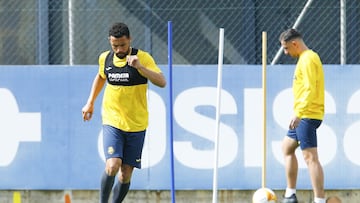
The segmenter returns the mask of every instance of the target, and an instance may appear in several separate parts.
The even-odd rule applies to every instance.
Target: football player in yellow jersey
[[[283,139],[282,148],[284,156],[287,186],[282,203],[297,203],[296,191],[296,187],[298,168],[297,158],[295,154],[296,147],[300,146],[305,161],[307,165],[314,194],[314,203],[325,203],[324,180],[324,176],[322,167],[319,161],[317,146],[317,135],[316,131],[321,124],[324,116],[324,96],[325,92],[324,85],[324,74],[321,60],[317,53],[308,48],[304,42],[301,34],[296,29],[288,29],[281,34],[279,39],[285,54],[298,59],[294,74],[293,83],[294,105],[294,116],[290,121],[288,133]]]
[[[113,190],[113,203],[118,203],[122,202],[128,192],[130,186],[130,182],[134,167],[141,168],[141,155],[144,142],[146,129],[148,125],[148,111],[146,93],[147,95],[148,80],[158,87],[165,87],[166,83],[166,79],[150,54],[142,50],[131,47],[131,39],[129,29],[127,25],[123,23],[114,23],[109,30],[109,40],[112,50],[104,52],[99,56],[99,70],[94,79],[88,100],[82,109],[82,115],[85,122],[91,119],[94,109],[94,104],[105,83],[107,83],[104,93],[102,105],[103,141],[106,160],[105,170],[101,178],[100,197],[100,203],[107,203],[111,192]],[[118,173],[118,181],[113,188],[115,177]]]

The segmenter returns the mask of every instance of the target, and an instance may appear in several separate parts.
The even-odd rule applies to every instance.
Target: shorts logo
[[[137,159],[135,160],[137,163],[141,162],[141,159]]]
[[[108,151],[107,149],[108,154],[110,154],[110,155],[114,153],[114,148],[112,146],[108,147]]]

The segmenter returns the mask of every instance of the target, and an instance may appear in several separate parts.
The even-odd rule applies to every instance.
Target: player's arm
[[[97,74],[94,79],[90,93],[87,102],[83,108],[82,109],[82,114],[84,121],[87,121],[91,119],[94,109],[94,104],[97,97],[101,91],[106,81],[106,79],[101,77],[100,74]]]
[[[296,113],[297,116],[301,118],[304,112],[309,110],[311,104],[315,99],[317,92],[316,87],[317,89],[317,68],[315,64],[312,60],[312,58],[309,58],[311,59],[305,61],[302,65],[303,67],[302,71],[303,77],[303,88],[301,96],[302,97],[298,99],[301,101],[297,106]]]
[[[158,72],[156,72],[156,71],[146,67],[140,63],[140,61],[137,55],[132,55],[127,57],[127,61],[129,64],[131,66],[137,69],[143,76],[147,78],[155,85],[161,87],[165,87],[166,85],[166,80],[164,76],[160,71]],[[154,67],[155,66],[156,66],[152,59],[151,58],[147,59],[150,60]]]
[[[145,67],[140,64],[141,65],[136,68],[142,73],[143,76],[147,78],[155,85],[161,87],[165,87],[166,85],[166,80],[164,76],[161,72],[159,73],[153,71]]]

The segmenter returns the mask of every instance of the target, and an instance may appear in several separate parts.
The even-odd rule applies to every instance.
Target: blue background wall
[[[98,189],[100,176],[104,167],[101,143],[101,105],[102,95],[97,99],[95,113],[91,122],[82,122],[81,109],[87,99],[93,78],[97,71],[97,66],[1,66],[0,71],[0,189]],[[261,65],[225,65],[223,71],[221,99],[221,120],[219,139],[219,189],[254,189],[261,186],[262,147],[262,94]],[[178,66],[173,69],[173,102],[175,177],[175,189],[212,189],[215,129],[217,65]],[[339,66],[335,65],[324,65],[326,81],[326,117],[319,131],[319,155],[324,168],[326,189],[340,189],[359,188],[360,148],[358,147],[360,126],[360,85],[358,78],[360,74],[360,65]],[[170,189],[170,149],[169,86],[163,89],[150,85],[149,96],[150,122],[143,154],[143,169],[135,171],[132,182],[132,189]],[[284,170],[280,144],[292,115],[292,96],[291,89],[293,65],[267,66],[267,128],[267,186],[276,189],[285,187]],[[307,189],[311,187],[306,166],[300,156],[299,188]],[[165,76],[169,75],[167,66],[161,66]]]

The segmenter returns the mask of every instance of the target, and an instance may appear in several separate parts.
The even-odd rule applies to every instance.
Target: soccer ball
[[[257,190],[256,190],[254,194],[253,195],[253,200],[252,198],[253,203],[275,203],[277,199],[276,195],[271,189],[267,188],[261,188]]]

